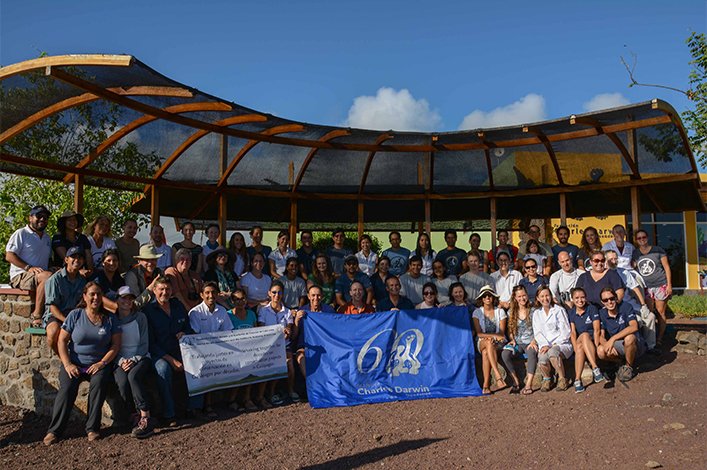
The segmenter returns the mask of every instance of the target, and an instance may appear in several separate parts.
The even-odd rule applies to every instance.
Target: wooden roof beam
[[[310,150],[305,159],[298,173],[292,188],[291,192],[295,193],[300,185],[304,175],[317,152],[320,149],[316,147]],[[318,140],[322,142],[326,142],[339,137],[350,135],[350,131],[347,129],[337,129],[327,133]]]
[[[366,162],[360,183],[358,193],[359,195],[363,194],[370,169],[373,159],[377,151],[371,151],[368,156]],[[379,136],[376,140],[374,145],[377,147],[381,144],[387,140],[391,139],[395,136],[387,132],[385,132]]]
[[[578,124],[588,126],[593,128],[597,131],[597,135],[606,135],[618,149],[622,156],[622,157],[631,170],[633,178],[640,178],[640,173],[637,165],[634,159],[619,137],[613,132],[606,132],[604,127],[595,119],[592,118],[572,115],[570,118],[570,124],[574,125]]]
[[[561,170],[554,150],[546,135],[537,127],[533,126],[523,126],[523,132],[527,132],[536,135],[541,142],[545,148],[548,154],[553,166],[558,182],[561,187],[565,185]]]

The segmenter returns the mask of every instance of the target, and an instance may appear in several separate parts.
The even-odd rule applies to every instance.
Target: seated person
[[[534,258],[528,258],[523,260],[523,267],[525,275],[517,284],[525,287],[531,304],[535,302],[536,292],[541,285],[548,285],[547,279],[543,276],[538,274],[539,272],[540,266]]]
[[[571,298],[571,291],[575,286],[580,275],[584,274],[584,270],[578,269],[574,267],[570,254],[565,251],[560,251],[557,256],[557,260],[561,269],[552,274],[550,278],[550,288],[555,302],[567,309],[572,307]]]
[[[232,308],[231,297],[232,293],[238,285],[237,278],[234,273],[235,254],[224,248],[217,248],[209,253],[206,257],[207,270],[204,275],[204,281],[209,282],[215,282],[219,290],[217,302],[225,308],[228,309]],[[214,230],[213,225],[210,230]]]
[[[377,311],[406,310],[414,310],[415,306],[410,300],[400,294],[401,286],[399,279],[395,276],[391,276],[386,281],[386,289],[389,295],[377,303]]]
[[[565,373],[563,360],[569,358],[573,352],[571,340],[571,331],[565,310],[560,306],[554,303],[548,286],[542,286],[537,293],[536,308],[533,312],[532,320],[534,336],[539,348],[538,361],[543,378],[542,379],[541,392],[549,392],[552,387],[552,369],[554,368],[559,377],[557,382],[556,391],[565,391],[569,386]]]
[[[265,264],[265,259],[262,253],[256,252],[251,259],[251,267],[250,271],[243,275],[240,280],[241,286],[246,290],[248,306],[253,308],[266,302],[268,297],[268,293],[272,280],[270,276],[263,271]]]
[[[120,259],[118,250],[114,249],[108,249],[103,254],[101,260],[101,268],[96,269],[92,274],[91,279],[99,284],[104,293],[103,304],[106,309],[113,313],[117,312],[118,304],[117,306],[118,290],[126,284],[123,277],[120,273]]]
[[[135,302],[135,308],[139,310],[145,305],[154,299],[154,283],[162,276],[162,272],[157,266],[157,261],[162,255],[156,252],[153,246],[147,244],[141,246],[139,254],[135,258],[138,264],[131,268],[125,275],[125,283],[136,297]]]
[[[399,277],[401,284],[401,295],[403,295],[415,304],[421,303],[423,299],[422,292],[424,284],[431,280],[428,276],[421,274],[422,266],[422,260],[418,255],[414,255],[409,258],[409,265],[408,272],[403,274]]]
[[[440,305],[437,296],[437,287],[433,282],[429,281],[423,285],[422,294],[424,300],[415,306],[416,309],[426,309],[435,308]]]
[[[75,245],[84,251],[86,262],[83,274],[86,278],[92,268],[91,259],[91,247],[87,237],[81,232],[84,222],[84,218],[82,214],[69,210],[62,213],[57,222],[57,232],[52,238],[52,246],[53,258],[52,265],[57,268],[63,267],[64,258],[66,257],[66,251]]]
[[[171,281],[173,296],[181,302],[187,312],[200,303],[200,294],[202,283],[199,273],[191,267],[194,255],[188,248],[180,248],[175,252],[174,263],[174,267],[169,267],[165,269],[165,276]]]
[[[85,258],[84,249],[77,247],[71,247],[66,252],[66,256],[64,260],[65,267],[53,274],[45,284],[45,299],[46,307],[43,319],[43,324],[46,329],[47,341],[49,348],[58,354],[57,343],[61,326],[69,312],[75,309],[82,297],[82,293],[87,281],[79,274],[84,265]]]
[[[484,272],[481,265],[482,261],[481,254],[474,251],[467,254],[467,266],[469,267],[469,271],[459,277],[459,281],[462,283],[467,292],[467,297],[474,299],[477,297],[481,288],[486,285],[494,285],[494,282],[489,274]]]
[[[501,375],[498,365],[498,356],[506,341],[505,333],[507,321],[507,315],[504,309],[498,307],[498,296],[491,286],[482,287],[476,300],[477,306],[472,315],[474,331],[477,338],[477,349],[482,356],[483,374],[483,381],[482,392],[485,396],[490,394],[490,376],[492,369],[496,379],[497,391],[506,388],[506,384]]]
[[[623,382],[630,381],[635,375],[635,361],[642,356],[646,349],[645,343],[638,330],[638,323],[633,309],[627,304],[623,302],[619,303],[618,296],[615,290],[610,287],[606,287],[600,293],[602,302],[604,306],[599,312],[601,324],[601,332],[597,349],[597,354],[600,359],[614,362],[623,363],[617,374],[617,378]]]
[[[359,281],[364,287],[366,291],[366,304],[373,304],[373,289],[369,278],[359,270],[358,258],[354,255],[348,255],[344,261],[344,270],[341,276],[337,277],[335,284],[336,304],[340,306],[345,306],[350,300],[350,286],[353,281]]]
[[[358,281],[353,281],[350,286],[349,297],[351,300],[344,305],[339,307],[338,313],[347,314],[353,314],[372,313],[376,310],[369,304],[365,304],[364,297],[365,291],[362,283]]]
[[[376,272],[369,276],[374,292],[374,305],[375,305],[387,296],[385,281],[388,277],[392,276],[389,271],[390,265],[390,259],[382,255],[378,260]]]
[[[586,360],[590,363],[595,383],[601,382],[604,378],[597,364],[596,345],[599,341],[600,329],[599,311],[586,301],[586,294],[582,288],[573,288],[572,293],[572,302],[574,307],[567,311],[571,329],[571,339],[575,355],[575,375],[574,386],[576,394],[583,392],[585,388],[581,380],[582,371]]]
[[[514,288],[508,315],[508,329],[510,341],[504,346],[501,354],[503,362],[512,375],[513,385],[510,394],[519,393],[526,396],[533,393],[532,384],[537,365],[537,359],[538,347],[533,335],[531,307],[525,287],[519,285]],[[522,391],[520,380],[513,361],[513,357],[521,357],[524,353],[527,357],[527,362],[525,382]]]
[[[237,287],[232,294],[232,301],[234,308],[228,312],[229,317],[233,325],[233,329],[248,329],[257,326],[257,314],[251,309],[246,308],[247,299],[245,290]],[[246,411],[250,412],[257,411],[258,407],[254,404],[251,398],[251,384],[232,389],[229,395],[229,408],[235,411]],[[238,394],[242,394],[239,401]]]

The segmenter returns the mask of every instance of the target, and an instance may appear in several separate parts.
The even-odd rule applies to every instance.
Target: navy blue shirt
[[[593,338],[594,329],[593,324],[594,321],[600,321],[600,318],[598,310],[593,304],[587,304],[585,307],[585,312],[581,315],[577,314],[576,307],[569,310],[568,315],[569,321],[575,325],[575,330],[578,337],[585,332],[589,334],[589,336]]]
[[[536,281],[532,282],[526,277],[520,280],[519,285],[524,286],[527,292],[529,301],[531,304],[535,302],[535,299],[538,288],[542,285],[549,285],[549,283],[544,276],[537,276]]]
[[[343,295],[345,301],[347,302],[351,301],[350,290],[351,285],[354,281],[358,281],[362,283],[364,288],[364,301],[366,300],[367,296],[366,290],[372,287],[369,277],[360,271],[357,271],[354,276],[354,280],[350,279],[346,273],[342,274],[335,282],[335,293],[339,293]]]
[[[629,326],[629,321],[637,321],[637,318],[633,310],[629,304],[625,302],[623,302],[618,305],[618,315],[614,317],[609,316],[608,310],[606,308],[602,308],[599,312],[601,324],[601,328],[605,331],[605,336],[607,340]],[[638,332],[636,334],[638,338]]]
[[[466,252],[458,248],[448,249],[446,248],[439,251],[435,259],[441,261],[445,266],[447,271],[447,275],[453,275],[458,276],[462,271],[462,264],[466,257]]]
[[[569,244],[565,247],[558,245],[552,246],[553,259],[553,263],[554,271],[561,269],[561,268],[558,262],[558,255],[563,251],[568,253],[572,261],[572,265],[576,268],[578,267],[577,258],[579,252],[579,248],[575,245]]]
[[[393,305],[393,304],[388,294],[385,298],[378,302],[376,310],[379,312],[388,311],[396,308],[400,310],[413,310],[416,308],[411,301],[406,297],[401,295],[397,305]]]
[[[602,308],[601,297],[601,290],[606,287],[610,287],[614,289],[614,291],[625,287],[619,274],[614,270],[608,270],[604,276],[597,282],[595,282],[591,275],[590,271],[583,273],[578,279],[575,287],[581,287],[586,291],[586,300],[598,308]]]
[[[386,285],[384,280],[380,277],[378,273],[373,273],[369,278],[374,291],[374,297],[377,303],[388,297],[388,293],[386,289]],[[386,280],[391,277],[395,277],[390,274],[386,275]]]
[[[314,262],[319,253],[319,252],[316,248],[312,248],[312,252],[307,254],[302,246],[296,250],[298,264],[304,265],[305,273],[308,275],[312,273],[313,265]]]
[[[155,300],[148,303],[142,309],[147,318],[150,344],[149,349],[153,360],[157,360],[168,354],[176,359],[181,360],[181,352],[178,340],[175,336],[180,332],[187,334],[192,334],[187,311],[179,300],[172,298],[169,302],[171,314],[167,315]]]

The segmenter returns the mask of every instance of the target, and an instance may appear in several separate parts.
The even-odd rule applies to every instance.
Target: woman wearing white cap
[[[506,331],[507,315],[504,309],[498,307],[499,297],[491,286],[487,285],[481,288],[475,302],[480,306],[472,314],[474,329],[477,336],[477,347],[482,357],[483,377],[482,393],[486,395],[490,394],[490,374],[492,369],[496,378],[497,391],[506,387],[506,383],[501,376],[498,360],[499,353],[506,341]]]

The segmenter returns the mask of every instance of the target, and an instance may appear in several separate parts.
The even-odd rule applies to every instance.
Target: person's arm
[[[592,322],[593,326],[593,330],[594,332],[593,336],[595,347],[599,345],[600,343],[600,339],[603,333],[601,330],[601,324],[600,320],[597,319]]]
[[[577,349],[577,338],[576,327],[573,321],[570,325],[571,333],[570,338],[573,348],[574,351],[578,350]]]
[[[306,271],[304,263],[298,263],[298,269],[300,276],[304,281],[308,281],[308,275],[306,272]]]
[[[268,263],[270,267],[270,276],[274,279],[279,279],[281,276],[277,273],[276,264],[274,260],[270,259],[268,259]]]
[[[617,301],[617,303],[620,303],[623,299],[625,293],[625,289],[623,288],[619,288],[621,289],[616,289]]]
[[[539,348],[548,348],[550,343],[549,342],[544,335],[540,326],[541,324],[541,319],[540,315],[535,314],[541,310],[536,310],[533,314],[533,319],[532,321],[534,337],[537,344]]]
[[[633,319],[628,322],[628,326],[623,329],[607,340],[608,346],[611,349],[616,341],[624,339],[628,335],[636,333],[638,330],[638,325],[637,320]]]
[[[111,347],[105,354],[101,360],[93,364],[87,369],[87,373],[91,375],[95,374],[108,365],[113,361],[118,354],[120,350],[122,339],[122,334],[119,329],[116,333],[112,334],[111,339]]]
[[[199,319],[197,318],[199,313],[195,310],[191,310],[188,315],[189,323],[190,325],[192,330],[197,334],[201,333]]]
[[[346,302],[342,293],[338,292],[336,292],[336,304],[339,306],[345,306],[346,304]]]
[[[671,270],[667,256],[663,255],[660,259],[665,272],[666,280],[666,292],[668,296],[672,295],[672,275]]]
[[[373,305],[374,299],[374,291],[372,287],[368,287],[366,290],[367,294],[366,304]]]
[[[544,261],[544,266],[543,271],[545,278],[549,278],[552,272],[553,260],[553,255],[549,254]]]
[[[5,257],[7,261],[15,266],[35,275],[41,273],[45,270],[40,267],[32,266],[27,263],[15,253],[7,250]]]
[[[118,307],[116,302],[110,299],[104,295],[105,296],[102,296],[103,307],[111,312],[115,314],[117,310]]]
[[[145,357],[149,357],[149,337],[147,320],[144,314],[138,312],[136,319],[140,336],[136,354],[131,358],[134,362],[138,362]]]
[[[80,374],[79,367],[71,362],[68,346],[71,339],[70,333],[62,328],[60,330],[57,345],[58,353],[63,366],[69,377],[78,377]]]

